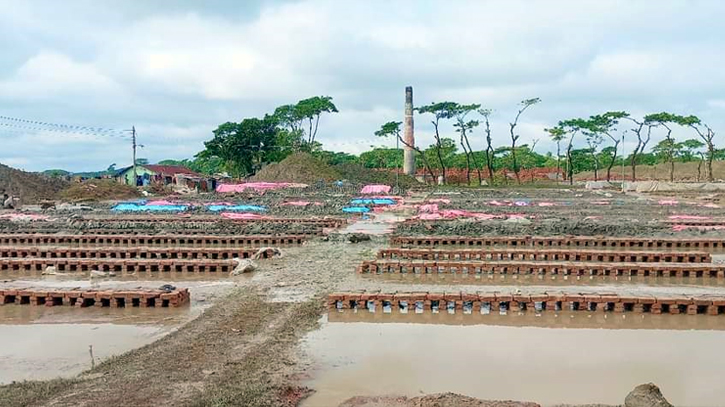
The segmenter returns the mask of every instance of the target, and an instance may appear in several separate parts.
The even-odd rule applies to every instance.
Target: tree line
[[[674,162],[679,161],[699,161],[698,173],[704,165],[706,179],[713,181],[712,161],[724,158],[725,152],[715,148],[715,131],[698,117],[664,112],[635,117],[624,111],[611,111],[584,118],[565,119],[542,131],[542,137],[547,137],[556,143],[556,154],[549,152],[542,154],[535,151],[539,138],[523,144],[518,130],[520,121],[527,111],[542,102],[539,97],[522,100],[508,124],[508,145],[494,146],[491,122],[494,111],[479,104],[464,104],[448,101],[433,103],[413,108],[418,115],[428,118],[435,141],[425,149],[416,144],[417,166],[433,180],[440,176],[446,183],[449,169],[464,170],[467,184],[486,180],[493,185],[497,172],[511,171],[517,183],[521,183],[521,170],[542,167],[555,168],[571,183],[576,172],[593,171],[595,179],[611,180],[614,167],[627,163],[631,169],[631,178],[636,180],[636,168],[638,164],[669,163],[670,180],[674,179]],[[314,96],[291,104],[279,106],[271,113],[259,118],[246,118],[238,122],[223,123],[214,130],[212,139],[204,143],[205,148],[190,160],[165,160],[160,163],[185,165],[196,171],[209,174],[224,172],[238,178],[252,175],[267,163],[278,162],[295,152],[308,152],[331,164],[356,163],[372,168],[402,169],[403,151],[395,148],[375,147],[358,155],[326,151],[317,140],[321,119],[326,114],[338,113],[331,96]],[[391,121],[384,124],[374,134],[381,138],[391,138],[406,146],[402,133],[402,122]],[[621,156],[621,144],[626,134],[635,135],[638,144],[627,157]],[[478,137],[484,139],[486,147],[479,151],[472,149],[471,140]],[[663,131],[664,139],[648,149],[652,136]]]

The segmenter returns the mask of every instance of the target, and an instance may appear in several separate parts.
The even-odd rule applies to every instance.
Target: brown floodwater
[[[534,401],[546,405],[561,403],[579,404],[590,403],[621,404],[627,393],[638,384],[652,382],[657,383],[673,405],[695,407],[720,406],[725,398],[725,389],[720,382],[725,370],[725,352],[720,352],[725,339],[725,317],[674,315],[623,316],[580,313],[567,313],[532,315],[375,314],[346,312],[329,314],[320,330],[310,333],[303,342],[303,348],[316,365],[308,385],[317,391],[303,403],[303,407],[335,406],[349,397],[360,395],[415,395],[450,391],[484,399],[509,399]]]
[[[105,324],[75,324],[46,324],[0,325],[0,385],[13,381],[47,379],[60,376],[65,377],[73,376],[91,367],[91,357],[89,351],[89,345],[93,347],[93,353],[96,363],[113,355],[117,355],[152,342],[169,332],[170,327]]]
[[[8,304],[0,306],[0,384],[12,381],[31,379],[46,379],[61,376],[66,377],[73,376],[91,367],[89,346],[93,346],[93,353],[96,363],[111,356],[123,353],[155,341],[198,315],[213,303],[214,299],[227,293],[235,284],[231,281],[205,281],[188,280],[184,285],[192,290],[191,303],[180,307],[158,308],[117,308],[56,306],[52,307]],[[121,288],[135,286],[137,282],[109,281],[95,282],[61,279],[45,276],[41,279],[17,280],[7,284],[16,286],[69,287],[69,281],[75,286],[87,288]],[[153,287],[163,282],[141,281],[141,285]]]

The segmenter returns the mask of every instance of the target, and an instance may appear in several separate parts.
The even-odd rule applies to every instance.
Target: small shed
[[[195,177],[203,177],[186,167],[171,165],[149,165],[136,165],[136,179],[134,183],[134,171],[133,167],[124,168],[117,176],[118,181],[128,185],[143,186],[158,183],[164,185],[177,185],[177,176],[181,175]]]

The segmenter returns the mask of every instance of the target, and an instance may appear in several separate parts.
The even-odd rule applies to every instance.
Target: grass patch
[[[58,378],[56,379],[41,381],[31,381],[13,382],[6,385],[0,386],[0,404],[10,406],[25,406],[36,405],[48,400],[58,393],[77,383],[80,379],[74,379]]]

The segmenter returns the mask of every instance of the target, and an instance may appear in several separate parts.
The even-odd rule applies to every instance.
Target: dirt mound
[[[494,401],[482,400],[452,393],[442,393],[416,397],[381,396],[377,397],[354,397],[342,403],[339,407],[540,407],[539,404],[528,402],[506,401]]]
[[[625,400],[625,407],[672,407],[672,405],[666,400],[657,386],[652,383],[648,383],[637,386],[631,393],[630,391]]]
[[[306,153],[296,153],[286,158],[280,162],[270,164],[261,169],[252,179],[254,181],[277,182],[292,182],[309,184],[313,184],[321,180],[328,181],[332,181],[342,178],[337,170],[312,156]]]
[[[358,164],[340,164],[333,167],[341,174],[341,178],[349,181],[355,184],[382,184],[394,186],[396,182],[396,176],[394,171],[378,170],[367,168]],[[417,185],[421,185],[415,178],[403,174],[399,174],[398,183],[403,188],[409,188]]]
[[[9,194],[20,198],[22,203],[36,203],[42,200],[51,200],[57,198],[59,192],[68,186],[67,182],[61,179],[43,176],[39,174],[22,171],[0,164],[0,192],[4,191]]]
[[[73,184],[61,192],[61,198],[74,202],[82,202],[112,200],[119,200],[136,198],[141,196],[140,192],[134,187],[116,182],[112,180],[100,180],[94,179]]]

